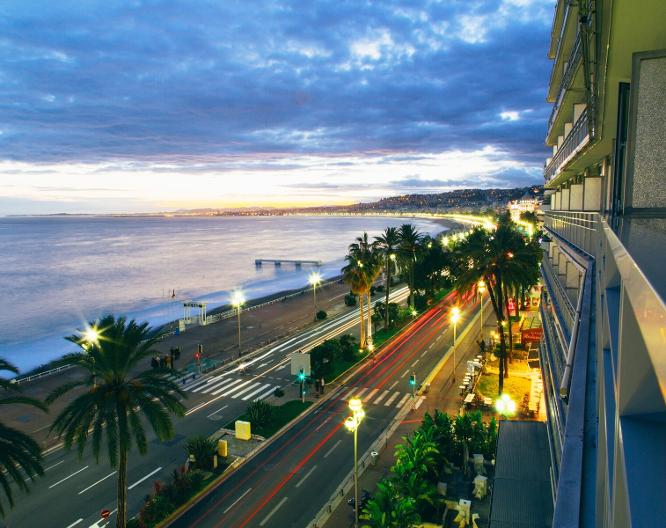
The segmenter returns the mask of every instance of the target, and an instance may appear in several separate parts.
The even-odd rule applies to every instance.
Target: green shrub
[[[346,306],[355,306],[357,302],[357,296],[351,293],[349,293],[345,295],[344,300]]]
[[[356,358],[358,347],[357,341],[355,337],[351,334],[344,334],[339,338],[339,342],[341,351],[342,358],[347,361],[350,361]]]
[[[323,310],[319,310],[316,314],[316,319],[319,320],[325,320],[327,317],[327,312]]]
[[[262,400],[258,400],[252,402],[248,407],[246,411],[249,420],[253,426],[266,426],[271,420],[273,413],[273,406]]]
[[[213,466],[213,456],[216,450],[216,444],[214,440],[204,436],[195,436],[188,441],[187,446],[188,455],[194,456],[194,462],[189,463],[193,468],[205,470],[211,470]]]
[[[143,522],[148,525],[153,525],[165,518],[175,509],[175,505],[171,501],[164,493],[157,493],[149,498],[144,505],[140,513],[140,517]]]

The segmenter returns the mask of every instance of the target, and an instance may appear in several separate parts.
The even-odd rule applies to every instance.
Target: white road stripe
[[[315,430],[316,431],[320,430],[327,422],[331,420],[331,416],[330,416],[320,424]]]
[[[222,397],[228,396],[236,391],[240,388],[252,383],[252,380],[247,380],[231,388],[228,386],[221,389],[216,390],[211,393],[213,395],[219,395]],[[237,380],[240,381],[242,380]]]
[[[400,378],[402,379],[403,378],[408,374],[409,370],[408,368],[401,376]]]
[[[117,473],[114,470],[113,472],[99,480],[91,485],[77,493],[80,495],[89,490],[93,487],[102,482],[113,475]]]
[[[266,384],[261,387],[252,392],[253,393],[248,394],[242,398],[242,402],[247,400],[253,396],[263,391],[271,386],[271,384]]]
[[[423,396],[421,396],[416,403],[414,407],[414,409],[418,409],[424,400],[426,398]]]
[[[343,400],[347,400],[352,394],[356,389],[357,388],[353,388],[345,394],[341,399]]]
[[[326,454],[324,454],[323,458],[327,458],[332,452],[341,442],[341,440],[338,440],[329,450]]]
[[[409,399],[411,395],[409,394],[405,394],[404,396],[396,406],[397,407],[402,407],[407,400],[408,399]]]
[[[208,384],[197,391],[203,394],[210,393],[214,394],[214,390],[224,387],[231,384],[233,382],[240,382],[240,379],[229,378],[225,378],[212,383]]]
[[[48,487],[51,489],[72,477],[80,473],[89,467],[87,464],[86,466],[81,469],[62,479],[55,483]]]
[[[314,472],[317,467],[317,465],[314,465],[308,472],[295,486],[297,488]]]
[[[361,397],[365,392],[369,390],[369,388],[362,388],[360,391],[356,392],[353,396],[356,398],[361,398]]]
[[[385,403],[384,405],[386,406],[390,406],[393,401],[400,395],[400,392],[396,391]]]
[[[389,390],[385,390],[373,403],[374,404],[379,404],[390,392]]]
[[[79,519],[66,527],[67,528],[72,528],[77,525],[83,521],[83,518],[79,518]]]
[[[48,470],[52,469],[57,466],[64,462],[65,461],[64,459],[44,469],[44,471],[48,471]]]
[[[421,359],[416,359],[411,365],[412,368],[416,366],[420,360]]]
[[[392,389],[399,383],[397,379],[389,388],[390,391]]]
[[[264,526],[268,521],[284,503],[287,501],[288,497],[284,497],[278,504],[263,520],[260,524],[260,526]]]
[[[255,382],[242,390],[236,393],[231,395],[232,398],[236,398],[255,388],[261,384],[261,382]]]
[[[158,468],[154,470],[134,483],[128,487],[128,490],[130,490],[137,486],[149,478],[153,475],[159,472],[162,468],[163,467],[158,467]]]
[[[279,388],[280,388],[278,385],[277,387],[269,389],[268,391],[261,395],[256,398],[253,401],[261,400],[265,399],[269,397]]]
[[[207,418],[209,418],[214,415],[228,407],[228,405],[224,405],[224,406],[217,410],[213,412],[208,415],[207,414]]]
[[[237,379],[233,380],[229,379],[220,384],[216,384],[209,388],[215,390],[209,394],[216,395],[225,390],[239,383],[241,383],[242,379]],[[209,389],[206,389],[206,393]]]
[[[211,378],[205,377],[199,377],[195,378],[181,386],[181,390],[191,390],[193,391],[200,386],[208,383]]]
[[[244,497],[250,492],[252,488],[249,488],[240,496],[229,506],[223,511],[223,514],[225,514],[229,511]]]
[[[363,398],[363,402],[366,403],[373,397],[374,397],[379,390],[379,389],[376,388],[372,390]]]

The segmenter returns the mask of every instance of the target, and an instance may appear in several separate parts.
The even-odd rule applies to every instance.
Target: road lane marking
[[[412,395],[408,394],[405,394],[404,396],[396,406],[401,408],[410,397]]]
[[[376,388],[372,390],[363,398],[363,402],[366,403],[376,395],[376,394],[379,390],[380,389]]]
[[[57,466],[64,462],[65,461],[64,459],[44,469],[44,471],[48,471],[48,470],[52,469]]]
[[[268,515],[261,521],[260,526],[264,526],[269,520],[286,501],[287,501],[288,497],[284,497]]]
[[[408,368],[401,376],[400,378],[402,379],[403,378],[408,374],[409,370]]]
[[[317,467],[317,465],[314,465],[308,472],[295,486],[297,488],[314,472]]]
[[[48,487],[51,489],[72,477],[80,473],[89,467],[87,464],[86,466],[79,470],[66,477],[55,483]]]
[[[414,407],[414,409],[418,409],[424,400],[426,398],[423,396],[421,396],[416,403]]]
[[[232,398],[237,398],[242,395],[249,391],[254,389],[258,386],[261,385],[261,382],[255,382],[239,391],[231,395]]]
[[[249,488],[240,496],[229,506],[223,511],[223,514],[225,514],[229,511],[244,497],[253,489]]]
[[[211,395],[216,395],[234,385],[244,380],[240,379],[232,379],[228,378],[218,383],[215,383],[205,389],[201,391],[201,394],[205,394],[210,392]]]
[[[249,394],[248,394],[242,398],[242,401],[245,401],[259,393],[265,390],[271,386],[271,384],[265,384]]]
[[[329,450],[326,454],[324,454],[323,458],[327,458],[332,452],[341,442],[341,440],[338,440]]]
[[[261,395],[256,398],[253,401],[266,399],[268,397],[273,394],[274,394],[275,391],[280,388],[278,385],[277,387],[269,389],[268,391]]]
[[[226,405],[208,415],[207,414],[207,418],[209,418],[214,415],[228,407],[228,405]]]
[[[225,397],[235,392],[242,387],[246,386],[254,380],[247,380],[234,387],[230,388],[228,386],[224,388],[216,390],[211,393],[213,395],[218,395],[221,397]],[[241,379],[237,381],[242,381]]]
[[[315,431],[319,431],[327,422],[331,420],[332,417],[330,416],[318,426],[317,427],[315,430]]]
[[[362,388],[362,389],[354,394],[354,397],[360,399],[363,394],[370,389],[366,388]]]
[[[137,486],[158,472],[162,469],[162,467],[158,467],[158,468],[148,474],[128,487],[128,490],[130,490]]]
[[[353,388],[344,395],[341,399],[343,400],[347,400],[352,394],[356,389],[357,388]]]
[[[420,359],[416,359],[411,365],[411,369],[412,368],[414,367],[419,363]]]
[[[78,520],[72,523],[65,528],[72,528],[77,525],[83,521],[83,518],[79,518]]]
[[[113,471],[113,472],[104,477],[91,485],[77,493],[80,495],[84,493],[89,490],[96,485],[102,482],[116,473],[118,471]]]
[[[385,390],[373,403],[374,404],[380,404],[381,402],[390,392],[389,390]]]
[[[400,382],[397,380],[388,388],[390,390],[394,388],[392,387],[394,387]]]
[[[390,406],[393,401],[400,395],[400,391],[396,391],[385,403],[384,405],[386,406]]]

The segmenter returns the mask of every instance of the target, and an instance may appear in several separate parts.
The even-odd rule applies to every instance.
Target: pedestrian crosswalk
[[[385,390],[378,388],[371,389],[366,387],[364,388],[355,387],[349,390],[340,397],[340,400],[347,401],[352,398],[359,398],[366,404],[389,406],[402,407],[411,396],[409,393],[404,393],[399,391]]]
[[[195,377],[191,374],[181,376],[174,374],[165,377],[177,384],[181,390],[208,396],[228,397],[244,401],[253,400],[262,400],[269,397],[279,386],[257,378],[249,379],[233,377],[228,373],[219,375],[199,375]]]

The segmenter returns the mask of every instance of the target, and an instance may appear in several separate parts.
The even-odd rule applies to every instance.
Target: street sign
[[[310,353],[294,353],[291,357],[291,375],[297,375],[301,373],[301,369],[306,376],[311,376],[311,372]]]

